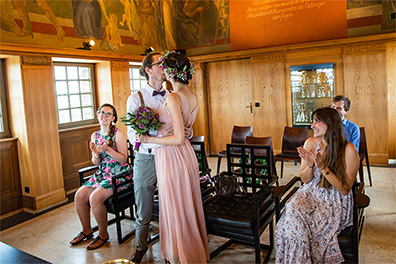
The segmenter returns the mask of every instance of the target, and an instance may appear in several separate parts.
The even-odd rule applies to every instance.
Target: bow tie
[[[155,90],[154,89],[152,96],[154,96],[159,95],[164,96],[166,92],[165,90],[159,92]]]

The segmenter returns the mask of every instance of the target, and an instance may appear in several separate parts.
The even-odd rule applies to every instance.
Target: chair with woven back
[[[234,126],[233,129],[231,139],[231,143],[244,144],[247,136],[253,136],[253,127],[251,126]],[[217,175],[220,171],[221,161],[223,157],[226,157],[226,150],[221,150],[218,155],[217,170]]]
[[[363,163],[364,159],[365,160],[368,173],[369,181],[371,187],[372,185],[371,172],[370,168],[368,151],[367,146],[366,136],[365,129],[364,127],[360,127],[360,134],[359,153],[359,160],[360,158],[359,174],[360,180],[363,184],[364,182]]]
[[[278,222],[280,218],[282,210],[283,210],[286,203],[290,198],[298,189],[297,183],[301,183],[301,179],[298,177],[293,177],[287,184],[279,186],[279,181],[276,182],[277,186],[273,186],[273,190],[275,202],[276,212],[276,222]],[[247,136],[246,139],[246,144],[254,144],[267,146],[271,146],[272,151],[272,136],[266,137],[251,137]],[[274,176],[277,177],[275,162],[273,158],[272,167]],[[272,156],[274,159],[273,150],[272,152]]]
[[[117,239],[119,244],[121,244],[129,238],[135,234],[135,229],[132,230],[125,235],[122,235],[121,222],[124,219],[135,220],[133,207],[135,202],[134,195],[134,188],[132,179],[126,180],[121,183],[117,180],[126,176],[134,174],[132,172],[128,172],[113,176],[111,180],[112,184],[113,195],[106,199],[104,203],[106,207],[108,213],[116,215],[115,217],[108,220],[108,225],[116,223],[117,235]],[[92,176],[84,176],[90,174],[94,171],[98,170],[98,166],[90,166],[78,170],[79,176],[80,186]],[[128,140],[128,163],[133,162],[133,150]],[[93,231],[98,231],[98,226],[92,227]],[[129,215],[125,213],[129,208]]]
[[[285,126],[284,130],[282,142],[282,148],[281,153],[275,155],[275,164],[277,161],[281,161],[281,173],[280,177],[283,178],[283,169],[284,161],[290,161],[301,162],[301,159],[297,151],[297,147],[302,146],[308,137],[308,127],[289,127]]]
[[[228,238],[226,242],[210,254],[210,259],[212,259],[233,243],[240,243],[254,246],[255,250],[255,263],[261,263],[261,249],[267,250],[264,262],[268,262],[270,256],[274,246],[274,223],[275,205],[271,185],[278,179],[273,176],[272,167],[272,146],[240,144],[227,144],[227,171],[220,174],[234,174],[239,184],[245,191],[247,195],[236,194],[231,197],[225,198],[215,192],[204,201],[204,208],[206,224],[208,234]],[[260,242],[260,237],[268,226],[269,232],[269,245],[265,245]]]
[[[196,154],[199,168],[201,192],[203,199],[206,199],[209,193],[208,189],[212,185],[211,176],[211,170],[209,167],[206,154],[205,147],[205,140],[204,136],[198,136],[190,138],[190,142]],[[157,190],[154,197],[154,201],[152,217],[153,220],[159,220],[159,198]]]

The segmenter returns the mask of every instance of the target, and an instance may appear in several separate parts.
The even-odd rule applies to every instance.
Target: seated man
[[[360,131],[359,126],[352,122],[346,119],[345,116],[348,112],[350,108],[351,103],[348,97],[347,97],[343,95],[338,95],[333,98],[331,106],[332,108],[337,110],[341,116],[343,125],[345,139],[355,145],[356,148],[359,153]]]

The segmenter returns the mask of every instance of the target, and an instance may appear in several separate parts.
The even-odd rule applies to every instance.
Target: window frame
[[[11,133],[9,123],[8,106],[6,89],[5,70],[5,60],[1,58],[0,63],[0,95],[1,113],[4,131],[2,133],[0,130],[0,139],[6,138],[10,138],[11,137]]]
[[[99,123],[98,122],[96,113],[97,107],[96,87],[95,72],[95,63],[89,63],[69,62],[53,61],[54,81],[54,85],[56,105],[56,111],[58,123],[58,129],[62,129],[76,128]],[[81,67],[81,66],[90,68],[92,94],[93,112],[93,119],[78,121],[73,122],[73,121],[66,123],[59,123],[59,113],[57,97],[56,90],[56,83],[54,66],[72,66]],[[70,96],[69,92],[67,96]],[[82,109],[81,105],[79,108]],[[69,111],[71,108],[69,106]]]
[[[142,65],[134,64],[130,64],[129,67],[129,76],[130,86],[131,92],[132,94],[137,92],[144,88],[147,83],[147,82],[146,78],[140,75],[140,71],[138,75],[139,77],[139,79],[140,89],[134,89],[134,85],[133,84],[137,79],[132,78],[134,77],[132,73],[132,69],[135,69],[140,70],[141,66]]]

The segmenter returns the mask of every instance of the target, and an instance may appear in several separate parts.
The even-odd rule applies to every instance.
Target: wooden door
[[[253,116],[251,109],[252,98],[250,60],[244,59],[242,60],[234,60],[230,61],[207,63],[207,69],[208,114],[210,135],[210,154],[216,154],[226,148],[226,144],[231,142],[231,138],[232,130],[234,125],[243,126],[253,125]]]

